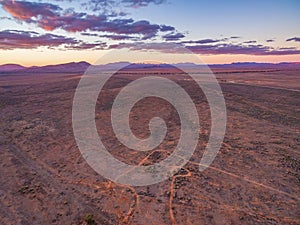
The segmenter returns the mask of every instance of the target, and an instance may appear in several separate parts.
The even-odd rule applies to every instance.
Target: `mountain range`
[[[82,73],[86,71],[92,65],[87,62],[84,61],[80,62],[72,62],[63,64],[40,66],[25,67],[18,64],[8,64],[0,65],[0,73],[20,73],[18,72],[27,73]],[[271,69],[294,68],[300,68],[300,62],[285,62],[273,64],[274,63],[267,63],[245,62],[237,62],[239,63],[223,64],[213,64],[207,65],[212,69],[245,69],[258,68]],[[168,64],[149,64],[141,63],[119,62],[114,63],[110,63],[102,65],[97,65],[92,67],[107,69],[121,68],[125,67],[128,69],[135,69],[158,68],[169,68],[173,67],[188,68],[192,68],[203,67],[203,64],[186,63]]]

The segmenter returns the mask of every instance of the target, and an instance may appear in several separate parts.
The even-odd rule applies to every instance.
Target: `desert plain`
[[[185,88],[197,106],[201,125],[198,145],[190,161],[179,171],[167,180],[160,183],[147,186],[135,187],[115,183],[96,173],[87,163],[82,156],[75,141],[72,128],[72,104],[75,91],[82,74],[78,73],[12,73],[0,75],[0,177],[0,223],[29,225],[38,224],[135,224],[139,225],[160,224],[180,225],[197,224],[300,224],[300,158],[299,149],[300,119],[299,115],[300,99],[300,68],[283,68],[275,69],[250,68],[246,70],[226,69],[213,69],[222,89],[226,104],[227,114],[227,125],[225,137],[217,156],[210,167],[201,173],[198,165],[208,140],[211,120],[209,109],[205,96],[188,76],[172,69],[160,71],[156,69],[153,73],[173,80]],[[116,74],[105,86],[98,98],[95,114],[97,129],[102,141],[113,156],[122,161],[134,165],[149,165],[164,159],[170,155],[177,143],[180,133],[180,122],[175,109],[164,100],[156,98],[147,98],[139,102],[133,107],[130,122],[133,133],[140,138],[145,138],[149,135],[148,124],[152,117],[159,116],[165,120],[168,128],[167,134],[163,142],[156,148],[148,152],[141,152],[126,148],[114,135],[110,120],[111,107],[114,99],[121,89],[133,80],[143,76],[151,76],[152,72],[147,69]]]

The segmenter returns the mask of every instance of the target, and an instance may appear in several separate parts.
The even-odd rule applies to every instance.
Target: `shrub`
[[[92,214],[87,214],[84,218],[84,220],[87,224],[88,225],[95,225],[96,224]]]

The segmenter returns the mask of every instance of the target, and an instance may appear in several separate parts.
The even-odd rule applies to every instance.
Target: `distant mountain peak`
[[[0,65],[0,71],[6,72],[6,71],[8,72],[21,70],[27,68],[18,64],[3,64],[5,65]]]

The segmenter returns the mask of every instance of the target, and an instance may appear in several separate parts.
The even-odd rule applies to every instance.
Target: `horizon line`
[[[245,61],[239,61],[228,63],[215,63],[209,64],[211,63],[206,64],[206,63],[199,64],[191,62],[187,62],[167,63],[155,63],[138,62],[120,61],[110,62],[102,64],[93,64],[87,61],[68,61],[70,62],[65,62],[61,63],[51,64],[37,65],[27,66],[17,63],[10,63],[0,64],[0,66],[5,66],[10,65],[21,66],[25,68],[38,67],[48,66],[52,66],[68,64],[75,63],[77,64],[82,63],[86,63],[90,65],[99,66],[103,65],[102,66],[110,64],[122,63],[135,64],[155,65],[168,65],[185,64],[204,65],[210,66],[217,65],[224,65],[243,64],[268,64],[272,65],[283,64],[300,64],[300,61],[291,61],[271,62],[265,62]]]

